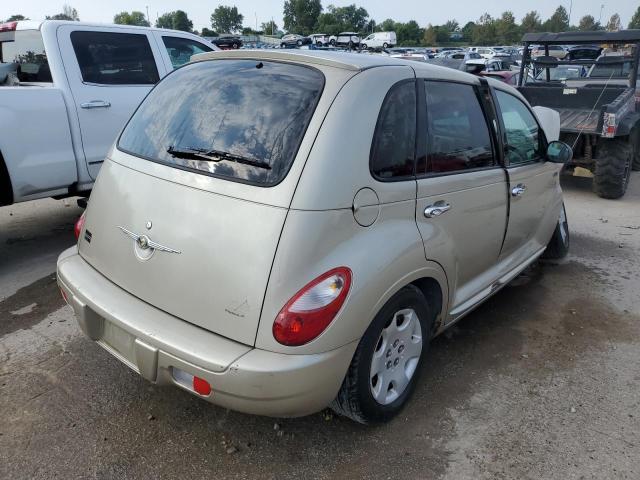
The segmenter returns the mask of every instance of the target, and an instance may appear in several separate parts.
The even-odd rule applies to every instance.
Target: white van
[[[372,48],[387,48],[394,47],[397,43],[396,32],[376,32],[366,37],[361,43],[361,48],[365,49]]]

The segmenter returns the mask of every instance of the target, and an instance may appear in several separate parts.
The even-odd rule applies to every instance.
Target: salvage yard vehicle
[[[69,21],[53,21],[37,22],[26,21],[0,24],[0,102],[2,113],[0,117],[0,206],[40,198],[88,194],[109,148],[139,103],[159,79],[177,67],[189,61],[191,55],[217,49],[212,44],[194,35],[185,32],[119,25],[100,25]]]
[[[542,49],[553,44],[606,44],[624,51],[629,51],[628,55],[601,55],[595,59],[561,60],[548,56],[541,56],[532,59],[528,54],[523,58],[518,89],[531,104],[553,108],[559,111],[561,118],[561,139],[574,147],[574,157],[566,170],[576,175],[593,177],[593,191],[601,197],[611,199],[621,198],[625,193],[629,182],[631,169],[640,170],[640,113],[637,100],[638,65],[640,56],[640,30],[623,30],[615,32],[593,32],[541,33],[526,34],[523,39],[526,47],[533,43],[540,44]],[[565,66],[580,68],[591,66],[586,77],[570,78],[554,80],[553,70]],[[536,78],[537,82],[523,84],[523,79],[531,69],[542,69],[543,75]]]
[[[312,39],[310,37],[306,37],[301,35],[293,34],[286,34],[281,39],[281,47],[291,47],[298,46],[298,47],[312,43]]]
[[[513,87],[457,71],[380,56],[321,51],[218,51],[200,55],[162,80],[137,109],[109,154],[78,227],[78,245],[60,254],[57,280],[84,333],[134,371],[157,385],[174,385],[217,405],[248,413],[275,416],[297,416],[314,413],[330,404],[338,412],[364,424],[388,420],[402,409],[414,389],[432,337],[458,321],[543,255],[558,259],[567,253],[570,237],[557,173],[572,153],[569,146],[553,140],[559,128],[558,113],[540,107],[538,117]]]
[[[357,33],[353,32],[343,32],[336,35],[331,35],[329,42],[331,46],[346,46],[350,48],[358,47],[360,43],[360,38]]]
[[[361,49],[385,49],[393,47],[397,44],[397,38],[395,32],[376,32],[371,34],[361,41]]]
[[[242,40],[236,35],[229,34],[225,34],[215,38],[211,38],[211,42],[221,49],[238,49],[243,46]]]

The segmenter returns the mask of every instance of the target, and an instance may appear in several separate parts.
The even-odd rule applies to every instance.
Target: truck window
[[[1,73],[9,70],[15,74],[20,82],[42,82],[51,83],[52,81],[50,69],[48,63],[41,32],[38,30],[19,30],[15,32],[14,41],[0,42],[0,63],[5,64],[12,64],[7,69],[3,68]],[[5,80],[0,77],[0,84]]]
[[[117,33],[89,31],[73,31],[71,35],[71,40],[81,71],[83,82],[106,85],[151,85],[159,82],[159,76],[156,64],[146,35],[142,34]]]
[[[488,168],[496,166],[489,129],[477,95],[473,86],[455,83],[425,81],[427,105],[427,159],[426,172],[436,174],[482,168]]]
[[[190,61],[191,56],[196,54],[208,52],[212,51],[212,48],[191,39],[169,36],[163,36],[162,39],[174,69],[177,68]]]

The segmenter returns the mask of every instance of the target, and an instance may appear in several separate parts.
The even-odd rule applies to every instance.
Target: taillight
[[[81,233],[85,222],[86,211],[82,213],[82,214],[79,218],[75,224],[74,229],[74,231],[76,239],[79,239]]]
[[[0,32],[13,31],[17,30],[17,21],[11,21],[13,22],[9,22],[0,24]]]
[[[329,325],[341,308],[346,298],[350,288],[352,274],[350,269],[346,267],[338,267],[323,274],[302,288],[280,311],[273,324],[273,336],[279,343],[289,346],[297,346],[305,344],[319,336]]]

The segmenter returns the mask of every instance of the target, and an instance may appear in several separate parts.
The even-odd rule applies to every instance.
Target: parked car
[[[359,46],[360,42],[360,38],[357,33],[351,32],[343,32],[335,36],[335,35],[330,37],[330,44],[333,46],[347,46],[350,48]]]
[[[511,87],[456,71],[374,55],[227,51],[200,55],[158,84],[131,118],[108,157],[78,228],[78,245],[60,254],[57,281],[86,335],[144,378],[159,385],[173,385],[224,408],[271,416],[296,416],[313,413],[330,404],[338,412],[364,424],[388,420],[400,411],[414,389],[432,337],[452,325],[500,289],[542,255],[556,258],[567,254],[570,238],[557,174],[572,149],[551,139],[559,123],[557,112],[541,108],[537,117],[522,96]],[[484,102],[491,92],[503,118]],[[229,84],[238,94],[228,95]]]
[[[239,37],[234,35],[229,34],[227,35],[222,35],[216,38],[212,38],[212,42],[217,46],[222,49],[238,49],[243,46],[243,42]]]
[[[137,106],[158,80],[190,59],[191,55],[218,49],[209,42],[187,32],[120,25],[104,25],[67,21],[51,21],[39,22],[25,21],[0,25],[0,102],[2,113],[0,117],[0,206],[40,198],[88,194],[106,155],[115,138]]]
[[[487,78],[492,78],[505,83],[512,86],[516,86],[518,84],[519,72],[512,70],[504,70],[500,71],[486,71],[480,72],[480,75]]]
[[[486,59],[490,59],[497,55],[498,51],[492,48],[488,47],[478,47],[475,51],[475,53],[478,53],[481,57]]]
[[[330,36],[326,34],[313,34],[308,37],[311,41],[310,43],[315,45],[321,47],[329,45],[329,42]]]
[[[311,38],[300,35],[294,34],[288,34],[283,36],[280,40],[281,47],[290,47],[297,46],[299,47],[305,45],[311,44]]]
[[[565,59],[570,60],[593,60],[597,59],[602,51],[602,48],[597,46],[576,46],[568,49]]]
[[[549,56],[559,59],[563,59],[567,56],[567,51],[561,46],[557,45],[547,45],[549,52]],[[534,58],[543,56],[547,56],[546,55],[545,45],[536,45],[531,51],[531,57]]]
[[[375,32],[368,36],[363,40],[361,42],[361,48],[366,49],[385,49],[393,47],[397,44],[397,38],[395,32]]]

